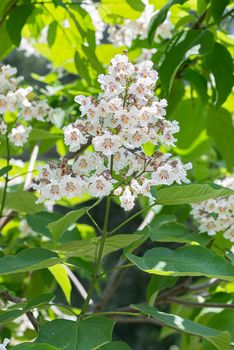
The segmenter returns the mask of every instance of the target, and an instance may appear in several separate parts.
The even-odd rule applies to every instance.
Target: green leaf
[[[194,47],[199,45],[199,54],[206,55],[211,52],[214,44],[214,36],[212,32],[208,30],[189,30],[180,32],[176,35],[166,50],[164,59],[159,69],[159,76],[164,90],[167,95],[170,92],[173,80],[181,65],[186,58],[186,53]]]
[[[109,343],[100,348],[100,350],[130,350],[132,349],[128,346],[129,345],[121,341],[115,341],[110,343]]]
[[[217,94],[215,103],[217,107],[221,106],[226,100],[230,93],[232,89],[234,81],[233,72],[233,66],[232,57],[228,50],[222,45],[216,42],[211,53],[206,57],[206,65],[214,76]],[[217,59],[218,56],[218,61]]]
[[[62,348],[58,348],[45,343],[39,344],[27,343],[23,343],[25,344],[21,344],[14,346],[15,350],[58,350]]]
[[[164,325],[177,330],[180,332],[200,337],[205,339],[215,346],[218,350],[229,350],[231,341],[229,332],[224,331],[224,332],[208,327],[202,325],[181,317],[177,315],[165,313],[157,310],[155,308],[145,305],[132,305],[135,309],[147,315],[152,317]]]
[[[208,249],[200,246],[184,246],[175,250],[171,250],[167,248],[154,248],[147,251],[143,257],[138,257],[132,254],[127,254],[128,259],[136,265],[140,269],[148,273],[166,276],[205,276],[211,278],[215,277],[229,281],[234,281],[234,266],[227,260],[223,257],[215,254]]]
[[[61,218],[61,215],[57,213],[53,212],[54,213],[48,212],[37,212],[39,213],[32,214],[28,214],[26,217],[27,222],[31,229],[36,232],[41,234],[51,239],[52,237],[50,232],[47,226],[48,226],[49,223],[53,222],[58,219]]]
[[[231,113],[226,110],[222,108],[218,109],[213,108],[209,108],[207,115],[207,132],[210,137],[214,140],[215,146],[220,154],[221,154],[226,163],[228,168],[231,169],[234,165],[234,152],[231,151],[234,149],[234,127]]]
[[[118,0],[118,4],[117,4],[111,0],[102,0],[99,7],[98,8],[99,13],[102,19],[107,23],[115,23],[121,19],[121,18],[125,18],[129,19],[134,20],[140,17],[141,13],[144,9],[144,7],[143,3],[139,0]]]
[[[233,191],[229,189],[213,184],[190,184],[186,185],[179,185],[162,188],[156,191],[156,203],[163,205],[169,205],[186,204],[195,203],[222,196],[233,195]]]
[[[54,21],[50,23],[47,35],[47,40],[49,47],[51,47],[55,41],[57,28],[57,21]]]
[[[59,319],[49,322],[45,323],[40,329],[38,337],[36,341],[38,343],[47,343],[64,350],[92,350],[96,349],[112,340],[112,333],[113,327],[115,322],[109,319],[102,317],[90,317],[83,320],[78,323],[73,321]]]
[[[50,140],[58,140],[62,138],[63,138],[63,134],[54,134],[46,130],[41,129],[37,128],[33,128],[30,133],[29,137],[29,141],[33,141]]]
[[[12,11],[11,11],[8,19],[6,23],[8,33],[12,41],[17,47],[20,45],[21,39],[21,31],[28,18],[31,14],[34,8],[33,6],[29,4],[30,5],[23,5],[14,7]]]
[[[89,257],[93,259],[95,258],[97,245],[100,240],[100,237],[94,237],[96,238],[82,240],[78,241],[74,241],[63,244],[57,248],[58,252],[65,255],[67,257],[74,257],[78,256],[78,257],[82,256]],[[143,234],[121,234],[119,235],[115,235],[107,238],[105,244],[104,248],[103,257],[108,254],[131,245],[136,241],[140,240],[143,236]],[[145,238],[147,237],[145,234]]]
[[[68,303],[70,304],[71,300],[71,294],[72,288],[71,283],[66,270],[64,266],[60,264],[57,264],[57,265],[50,267],[49,266],[49,270],[52,274],[61,288],[65,296]]]
[[[89,72],[87,66],[87,60],[83,59],[80,54],[76,50],[74,57],[74,61],[77,72],[77,73],[89,83],[90,83],[91,80],[90,79]]]
[[[218,23],[220,22],[221,18],[226,7],[229,4],[230,0],[221,0],[223,1],[217,0],[212,0],[211,3],[211,9],[212,15],[215,21]]]
[[[0,275],[4,275],[31,271],[38,270],[52,266],[57,264],[61,262],[61,260],[56,253],[46,249],[40,248],[28,248],[30,249],[25,249],[21,251],[15,255],[10,255],[0,258]]]
[[[21,213],[23,212],[26,213],[35,213],[43,210],[44,208],[43,204],[36,204],[35,202],[37,199],[33,192],[27,192],[19,191],[17,192],[7,192],[5,207],[11,209],[15,210]],[[2,199],[3,191],[4,190],[0,189],[0,202]]]
[[[0,28],[0,39],[1,37],[0,44],[0,58],[1,60],[8,55],[8,54],[13,48],[13,44],[11,40],[7,30],[6,25],[4,22]]]
[[[151,19],[149,26],[148,33],[148,40],[151,45],[153,43],[156,32],[157,29],[159,25],[163,23],[167,16],[168,12],[170,8],[171,7],[176,4],[181,4],[181,5],[187,1],[188,0],[169,0],[161,9],[161,10],[156,13]]]
[[[10,166],[6,166],[0,169],[0,177],[3,176],[9,172],[12,168],[11,164]]]
[[[59,240],[59,239],[63,232],[64,232],[73,224],[87,212],[88,208],[89,207],[85,207],[77,210],[71,211],[61,218],[54,222],[48,224],[48,227],[53,237],[56,241]]]
[[[173,215],[159,215],[152,221],[148,227],[150,233],[150,237],[152,241],[163,242],[171,242],[186,243],[197,242],[202,245],[206,245],[211,238],[205,234],[193,233],[189,232],[189,231],[185,225],[176,222],[176,217]]]
[[[44,294],[29,300],[25,305],[21,304],[23,303],[15,305],[20,309],[14,310],[4,311],[0,312],[0,324],[5,324],[19,317],[25,313],[36,308],[38,308],[43,305],[49,303],[54,297],[53,295],[49,294]]]

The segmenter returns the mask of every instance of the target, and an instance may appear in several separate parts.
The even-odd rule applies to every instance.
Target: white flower
[[[105,96],[109,99],[118,95],[122,93],[124,89],[119,82],[117,82],[115,78],[111,76],[102,74],[100,74],[98,78],[98,82],[101,84],[101,88],[104,92]]]
[[[62,190],[62,196],[67,196],[65,197],[71,198],[79,196],[81,196],[83,192],[85,187],[84,184],[84,182],[79,176],[73,177],[69,175],[64,175],[61,182]]]
[[[9,135],[9,139],[14,145],[18,147],[22,146],[27,142],[29,134],[32,128],[31,127],[31,126],[26,127],[22,125],[20,125],[15,128],[12,129],[10,134]]]
[[[1,344],[0,345],[0,350],[8,350],[6,348],[9,343],[10,343],[10,339],[6,339],[8,338],[4,339],[3,343]]]
[[[98,136],[93,139],[92,143],[95,150],[101,152],[106,156],[114,154],[121,146],[121,140],[119,136],[110,134],[110,132],[106,131],[102,136]]]
[[[87,141],[87,139],[83,136],[81,132],[78,128],[71,124],[69,124],[69,125],[63,128],[64,134],[64,140],[65,144],[69,146],[69,150],[72,152],[75,152],[79,150],[81,146],[81,144],[85,144]]]
[[[95,169],[96,165],[96,161],[94,153],[88,152],[85,153],[85,154],[78,157],[75,161],[72,167],[73,172],[77,174],[86,174]]]
[[[132,209],[134,206],[136,197],[133,195],[132,194],[128,186],[124,190],[123,194],[119,197],[120,201],[120,204],[122,208],[127,211]]]
[[[7,111],[8,107],[8,103],[7,98],[6,96],[1,94],[0,97],[0,114],[3,114]]]
[[[93,196],[98,197],[108,196],[111,192],[113,190],[113,186],[111,182],[107,180],[102,176],[95,176],[95,175],[89,178],[87,189],[88,189],[88,193]]]
[[[231,240],[229,241],[234,242],[234,223],[224,234],[224,236],[225,238]]]
[[[167,185],[171,185],[175,180],[175,176],[173,172],[173,168],[168,164],[165,164],[165,165],[158,167],[158,169],[154,172],[152,174],[152,179],[154,184],[157,185],[163,185],[161,184]]]

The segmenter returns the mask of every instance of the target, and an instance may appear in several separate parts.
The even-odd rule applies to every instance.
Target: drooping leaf
[[[207,132],[210,137],[214,140],[215,146],[225,161],[227,165],[227,167],[231,169],[234,165],[234,153],[230,150],[234,150],[234,127],[231,113],[230,113],[225,109],[222,108],[218,109],[213,108],[209,108],[207,115]]]
[[[3,176],[9,172],[12,168],[11,164],[10,166],[6,166],[0,169],[0,177]]]
[[[49,266],[49,270],[52,274],[61,288],[65,296],[68,303],[70,304],[71,298],[71,293],[72,289],[71,282],[69,278],[66,270],[64,266],[60,264],[57,264],[57,265],[50,267]]]
[[[9,35],[12,41],[16,46],[20,46],[21,36],[21,31],[28,18],[31,14],[34,8],[32,5],[28,4],[26,5],[22,5],[14,7],[10,13],[9,17],[6,24]]]
[[[47,226],[48,226],[49,223],[53,222],[58,219],[61,218],[61,215],[57,213],[53,212],[54,213],[48,212],[37,212],[39,213],[32,214],[28,214],[26,217],[27,222],[31,229],[36,232],[41,234],[51,239],[52,237],[50,232]]]
[[[88,208],[86,207],[82,208],[77,210],[71,211],[65,215],[61,218],[54,222],[49,223],[48,226],[49,229],[53,237],[56,241],[59,239],[63,232],[64,232],[73,224],[86,213]]]
[[[6,27],[6,23],[3,23],[0,28],[0,39],[1,37],[0,44],[0,58],[1,60],[8,55],[8,53],[12,50],[14,46],[9,35]]]
[[[222,196],[232,195],[233,191],[229,189],[213,184],[190,184],[186,185],[172,186],[159,189],[156,193],[156,200],[157,204],[166,205],[171,205],[184,204],[195,203]]]
[[[38,343],[47,343],[64,350],[92,350],[97,349],[103,345],[110,342],[112,338],[112,332],[115,321],[98,316],[96,317],[90,317],[85,319],[78,323],[73,321],[59,319],[49,322],[45,323],[40,329],[38,337],[36,341]]]
[[[50,23],[47,35],[47,41],[50,48],[52,46],[54,42],[56,37],[57,25],[57,21],[54,21]]]
[[[0,275],[4,275],[23,272],[38,270],[55,265],[61,262],[61,260],[56,253],[46,249],[42,248],[28,248],[30,249],[25,249],[21,251],[15,255],[10,255],[0,258]]]
[[[230,0],[221,0],[223,1],[217,0],[211,0],[211,9],[212,15],[214,19],[217,23],[219,23],[225,9],[228,4],[229,4]]]
[[[189,30],[187,31],[183,31],[177,34],[168,48],[165,53],[165,56],[161,65],[159,69],[159,75],[163,89],[167,95],[170,92],[173,80],[179,68],[183,62],[186,58],[186,53],[197,45],[198,50],[200,55],[206,55],[210,53],[213,47],[214,43],[214,36],[212,32],[208,30]]]
[[[187,1],[188,0],[170,0],[166,2],[165,6],[164,6],[152,17],[149,25],[148,34],[148,39],[149,43],[153,43],[156,32],[157,29],[159,25],[163,23],[167,16],[168,12],[170,8],[171,7],[176,4],[180,4],[181,5]]]
[[[214,76],[216,89],[214,90],[217,92],[216,101],[215,100],[217,108],[222,105],[226,100],[233,87],[234,80],[233,71],[233,64],[231,55],[227,49],[222,45],[216,42],[211,53],[206,57],[206,64],[209,69]],[[218,56],[218,61],[217,59]]]
[[[218,350],[229,350],[231,341],[230,335],[227,331],[222,332],[213,328],[207,327],[200,324],[187,319],[185,319],[177,315],[165,313],[158,310],[152,307],[145,305],[133,305],[134,308],[139,311],[148,316],[152,317],[165,325],[169,327],[188,334],[197,336],[205,339],[215,346]]]
[[[147,251],[142,258],[131,254],[127,254],[128,259],[136,265],[137,267],[146,272],[152,274],[168,276],[206,276],[210,278],[214,277],[230,281],[234,281],[234,266],[227,260],[224,257],[217,255],[208,249],[201,246],[184,246],[175,250],[171,250],[167,248],[154,248]]]

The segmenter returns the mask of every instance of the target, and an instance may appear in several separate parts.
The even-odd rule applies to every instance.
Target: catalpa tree
[[[233,317],[234,269],[234,185],[233,164],[234,128],[232,119],[233,103],[232,21],[234,11],[232,2],[227,0],[117,0],[85,1],[67,0],[4,0],[0,5],[0,289],[0,350],[20,349],[25,350],[125,350],[134,349],[229,350],[234,343]]]

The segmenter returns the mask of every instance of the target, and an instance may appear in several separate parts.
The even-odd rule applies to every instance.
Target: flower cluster
[[[131,47],[132,41],[138,37],[143,40],[147,38],[148,31],[148,27],[150,23],[151,19],[157,12],[154,11],[154,5],[148,3],[148,1],[145,1],[145,6],[144,10],[139,18],[134,21],[129,20],[125,20],[124,24],[120,26],[109,26],[108,30],[109,36],[109,40],[116,46],[124,46]],[[172,36],[172,32],[173,26],[170,20],[170,15],[168,15],[164,22],[157,28],[156,36],[155,38],[161,37],[164,39],[170,38]]]
[[[167,100],[154,97],[154,86],[158,77],[157,72],[152,69],[153,64],[150,60],[134,65],[130,62],[125,54],[116,56],[112,60],[107,75],[101,74],[98,79],[102,91],[97,100],[93,97],[80,95],[75,97],[75,101],[80,105],[81,117],[74,122],[64,127],[64,140],[70,152],[75,152],[73,162],[63,161],[59,164],[48,164],[41,168],[38,181],[35,187],[41,194],[39,201],[47,199],[59,199],[64,196],[71,197],[79,196],[86,193],[96,197],[102,197],[111,194],[118,196],[122,207],[126,210],[132,209],[137,196],[141,195],[152,198],[151,186],[162,185],[170,185],[175,182],[179,184],[187,181],[187,170],[191,168],[191,163],[183,165],[180,160],[160,151],[160,146],[168,147],[173,146],[176,140],[174,134],[180,130],[177,121],[171,122],[165,119]],[[152,145],[155,149],[154,153],[150,156],[145,155],[144,148],[147,143]]]
[[[231,196],[220,197],[201,202],[202,203],[194,204],[192,206],[192,214],[194,218],[199,224],[199,232],[208,232],[208,235],[212,236],[221,231],[224,232],[224,237],[234,243],[234,195],[229,195]],[[215,183],[224,187],[234,190],[234,176],[228,177],[222,180],[217,180]]]
[[[45,101],[29,98],[29,96],[32,92],[32,87],[28,87],[24,88],[19,85],[22,81],[24,77],[16,77],[17,69],[8,65],[0,67],[0,78],[1,82],[0,91],[0,135],[5,135],[8,131],[8,138],[16,147],[23,146],[28,139],[29,134],[32,128],[26,124],[33,119],[44,122],[49,121],[53,122],[56,113],[58,113],[61,109],[52,109]],[[16,115],[17,121],[17,126],[9,130],[7,125],[3,118],[6,111]],[[24,123],[18,123],[18,120],[22,120]]]

